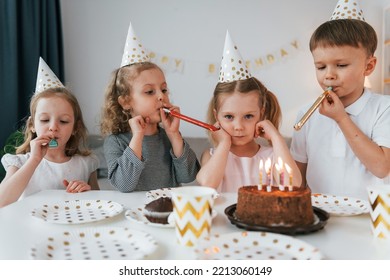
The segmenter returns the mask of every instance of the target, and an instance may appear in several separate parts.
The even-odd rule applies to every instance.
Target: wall
[[[291,51],[281,59],[258,69],[251,69],[252,74],[264,82],[267,87],[277,95],[280,101],[283,113],[282,133],[287,136],[291,136],[297,112],[302,105],[312,102],[322,91],[316,82],[312,58],[307,46],[311,34],[318,25],[329,19],[338,0],[282,0],[276,1],[254,0],[213,0],[183,1],[175,0],[61,0],[64,37],[66,85],[70,87],[78,98],[82,106],[85,120],[90,133],[99,133],[99,121],[105,86],[108,82],[111,72],[120,65],[124,45],[130,20],[138,36],[146,48],[169,58],[178,58],[184,62],[183,72],[166,71],[166,77],[174,104],[180,106],[181,112],[204,121],[209,100],[219,75],[209,75],[208,70],[209,63],[213,63],[219,68],[227,28],[243,57],[250,60],[270,54],[278,54],[281,49],[288,49],[292,40],[297,40],[299,47],[297,51]],[[380,43],[382,41],[382,8],[390,5],[390,0],[359,0],[366,19],[377,31]],[[380,44],[376,55],[379,59],[377,69],[369,78],[374,90],[381,91],[382,65],[381,60],[382,49]],[[184,136],[197,137],[205,136],[205,130],[181,121],[181,131]]]

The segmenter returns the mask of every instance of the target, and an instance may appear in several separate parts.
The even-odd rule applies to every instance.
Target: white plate
[[[98,221],[110,218],[117,215],[123,211],[123,207],[122,205],[112,201],[100,200],[72,200],[70,201],[61,201],[56,203],[44,204],[40,207],[32,210],[31,214],[35,217],[51,223],[68,224],[79,224]]]
[[[336,216],[348,216],[359,215],[365,213],[369,213],[369,205],[368,201],[361,199],[349,197],[344,197],[327,194],[322,194],[316,193],[312,195],[312,205],[316,207],[320,208],[324,210],[330,214]]]
[[[195,249],[196,254],[198,259],[217,259],[221,260],[230,259],[236,260],[241,259],[284,260],[289,260],[324,259],[324,257],[318,249],[309,244],[290,236],[280,234],[265,232],[255,232],[245,231],[220,235],[216,235],[200,240]]]
[[[60,234],[49,235],[43,240],[35,245],[31,250],[31,258],[43,260],[86,260],[91,259],[98,260],[109,259],[113,260],[126,259],[147,259],[158,247],[157,243],[150,234],[139,231],[126,228],[116,227],[101,228],[85,228],[77,230],[73,230],[65,231]]]
[[[171,197],[171,192],[172,188],[162,188],[160,189],[152,190],[147,192],[146,195],[148,201],[156,200],[157,199],[161,197]],[[213,198],[216,199],[219,195],[216,191],[214,196],[213,194]]]
[[[129,220],[139,223],[147,225],[152,226],[167,228],[174,228],[175,225],[173,216],[171,213],[168,217],[168,224],[163,224],[150,222],[144,215],[142,207],[138,207],[140,208],[130,209],[125,212],[125,217]],[[212,218],[215,218],[217,215],[217,211],[213,209],[212,212]]]

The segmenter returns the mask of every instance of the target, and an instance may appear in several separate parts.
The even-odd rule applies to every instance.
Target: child
[[[268,158],[276,162],[279,157],[293,169],[295,185],[301,185],[300,173],[282,136],[277,129],[281,118],[281,111],[276,96],[271,92],[258,80],[250,75],[245,66],[228,33],[226,37],[224,54],[219,81],[215,89],[213,97],[209,105],[208,114],[208,121],[221,127],[220,131],[212,132],[211,135],[215,148],[204,152],[201,159],[202,167],[197,176],[197,181],[202,185],[209,186],[215,188],[220,192],[237,192],[238,188],[245,185],[259,185],[259,163],[262,159],[264,163]],[[258,137],[263,137],[272,143],[272,147],[261,147],[254,139]]]
[[[172,110],[179,111],[178,107],[172,106],[169,101],[167,84],[163,72],[156,64],[149,62],[142,45],[138,42],[130,24],[128,38],[120,69],[116,70],[106,91],[105,102],[101,127],[103,134],[111,134],[105,139],[104,151],[108,167],[108,177],[112,185],[121,192],[142,191],[157,189],[163,187],[175,187],[183,183],[193,182],[200,167],[195,154],[181,136],[179,129],[179,119],[167,116],[162,108],[166,107]],[[136,61],[132,60],[133,57],[139,57]],[[161,121],[164,128],[158,126]]]
[[[390,99],[382,95],[371,93],[369,89],[364,88],[365,77],[370,75],[375,69],[376,61],[374,54],[377,44],[377,38],[374,29],[366,22],[356,18],[349,19],[338,19],[334,18],[318,27],[313,34],[310,40],[310,48],[314,61],[318,83],[324,89],[331,86],[332,90],[322,103],[318,111],[314,113],[300,131],[294,132],[291,151],[301,171],[303,179],[303,185],[308,184],[313,191],[335,195],[367,198],[366,187],[370,185],[383,183],[382,179],[389,175],[390,165]],[[341,6],[337,6],[334,15],[340,15],[337,9],[347,10],[352,9],[340,2]],[[304,108],[298,115],[299,120],[307,108]]]
[[[86,128],[83,121],[81,110],[76,98],[64,87],[44,61],[40,58],[36,92],[30,103],[30,114],[25,127],[25,142],[17,148],[16,155],[9,154],[3,155],[2,162],[7,171],[6,176],[0,185],[0,208],[41,190],[52,189],[64,189],[68,192],[73,193],[81,192],[93,189],[98,190],[96,169],[98,168],[98,159],[86,150],[82,150],[80,146],[86,138]],[[48,85],[45,79],[57,82]],[[44,84],[43,91],[41,87]]]

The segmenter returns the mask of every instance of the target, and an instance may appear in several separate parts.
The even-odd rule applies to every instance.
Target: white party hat
[[[41,56],[39,59],[39,63],[37,77],[36,83],[35,94],[39,93],[47,89],[57,87],[64,87],[64,86],[54,73],[42,58]]]
[[[251,77],[251,75],[248,70],[245,63],[240,54],[237,47],[233,42],[228,31],[227,30],[225,41],[224,49],[222,59],[219,76],[219,81],[221,83],[247,79]]]
[[[132,27],[131,23],[130,23],[127,36],[123,54],[121,65],[121,67],[125,66],[129,64],[150,61],[150,59],[146,51],[143,47],[140,41],[136,35]]]
[[[359,4],[357,0],[339,0],[333,13],[330,19],[330,20],[345,19],[356,19],[360,20],[365,21],[364,17],[363,12],[360,8]]]

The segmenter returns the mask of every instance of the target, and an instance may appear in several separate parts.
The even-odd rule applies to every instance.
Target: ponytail
[[[261,84],[263,88],[261,91],[265,94],[262,95],[264,96],[263,101],[264,99],[263,106],[263,113],[264,111],[263,119],[266,119],[270,121],[275,127],[275,128],[279,129],[281,123],[282,115],[281,109],[279,103],[279,102],[275,94],[268,90],[265,86]]]

